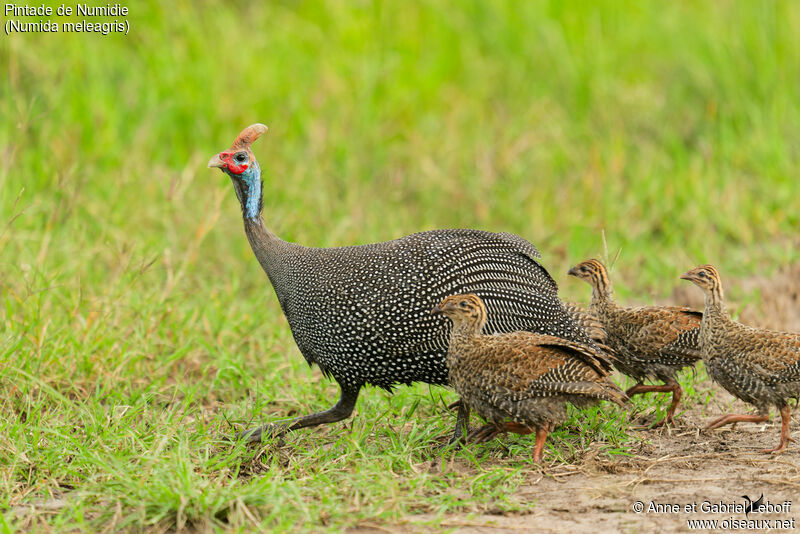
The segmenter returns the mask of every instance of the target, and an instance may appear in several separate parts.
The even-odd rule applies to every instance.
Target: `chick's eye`
[[[705,272],[704,271],[700,271],[698,274],[698,276],[702,278],[706,278],[707,276]]]
[[[462,300],[459,305],[462,307],[468,307],[468,302],[466,300]]]

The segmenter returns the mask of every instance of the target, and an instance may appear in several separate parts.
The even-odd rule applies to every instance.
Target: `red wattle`
[[[236,174],[240,174],[244,172],[248,167],[248,165],[247,164],[239,165],[234,165],[229,163],[228,165],[228,169],[231,173]]]

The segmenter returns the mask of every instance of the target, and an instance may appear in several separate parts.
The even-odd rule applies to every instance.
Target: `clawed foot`
[[[631,426],[632,430],[639,431],[647,431],[666,428],[667,427],[673,427],[675,423],[673,419],[668,417],[650,424],[646,424],[634,426]]]
[[[670,427],[675,426],[675,422],[673,417],[671,415],[667,415],[665,418],[652,424],[649,428],[652,429],[656,429],[666,427]]]
[[[788,448],[789,442],[796,443],[795,439],[789,437],[781,440],[780,444],[776,447],[772,449],[764,449],[759,452],[763,453],[770,454],[776,454],[774,455],[780,454]]]
[[[438,455],[443,454],[447,452],[454,452],[460,449],[463,445],[465,441],[463,436],[459,438],[453,437],[447,441],[443,443],[437,445],[432,448],[434,453]],[[435,457],[432,464],[436,462]]]
[[[248,443],[256,442],[260,442],[266,439],[272,439],[282,437],[288,430],[291,422],[285,423],[273,423],[256,428],[243,431],[238,433],[232,438],[225,438],[229,441],[244,441]]]
[[[714,419],[706,425],[703,429],[704,432],[710,431],[720,427],[727,423],[726,419],[728,418],[727,414]]]
[[[734,424],[740,422],[753,422],[757,423],[769,421],[768,415],[745,415],[729,414],[717,418],[710,422],[704,429],[706,431],[715,429],[727,424]],[[779,454],[786,450],[790,442],[796,442],[793,438],[789,437],[789,424],[790,418],[788,405],[781,409],[782,423],[781,440],[778,446],[772,449],[767,449],[761,450],[762,453],[775,454]]]
[[[439,460],[439,457],[449,452],[454,452],[460,449],[466,440],[465,434],[468,429],[465,429],[459,432],[460,427],[457,427],[450,439],[443,443],[433,446],[432,450],[434,454],[430,464],[433,469]]]
[[[757,423],[769,421],[768,415],[752,415],[730,414],[726,414],[711,421],[703,430],[708,431],[718,428],[727,424],[734,424],[740,422],[748,422]]]
[[[455,451],[461,448],[466,442],[475,443],[483,443],[492,439],[503,431],[494,425],[487,424],[470,432],[466,431],[460,432],[456,431],[448,441],[442,444],[435,446],[434,449],[437,453],[443,453],[449,451]]]

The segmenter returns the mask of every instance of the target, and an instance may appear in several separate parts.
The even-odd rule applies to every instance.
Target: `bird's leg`
[[[778,454],[784,451],[788,446],[789,442],[795,442],[795,440],[789,436],[789,425],[791,418],[790,408],[787,404],[781,408],[780,412],[782,421],[781,432],[781,440],[778,446],[773,449],[767,449],[760,451],[766,453]]]
[[[755,415],[733,414],[728,414],[717,418],[710,422],[704,429],[706,431],[715,429],[725,425],[740,422],[762,422],[770,420],[768,415]]]
[[[543,449],[548,435],[548,431],[545,427],[541,427],[536,429],[535,443],[534,447],[533,456],[533,461],[536,463],[540,463]]]
[[[466,442],[469,431],[470,406],[465,402],[459,400],[453,404],[458,406],[458,411],[456,423],[452,436],[448,442],[434,447],[434,451],[442,453],[450,449],[453,451],[457,450]],[[431,467],[435,466],[438,458],[435,456],[431,462]]]
[[[455,401],[447,406],[447,409],[451,410],[459,408],[463,404],[461,400],[460,399],[456,401]]]
[[[459,401],[457,418],[455,428],[452,436],[447,446],[460,446],[467,438],[469,431],[469,423],[470,409],[468,404],[462,401]]]
[[[638,389],[645,386],[640,382],[630,388],[625,392],[626,396],[631,397],[634,395],[641,393],[642,392]]]
[[[526,435],[534,432],[534,429],[526,425],[519,423],[508,421],[510,422],[505,422],[502,428],[502,432],[511,432],[522,435]]]
[[[679,384],[673,380],[663,385],[646,385],[639,383],[628,389],[625,394],[629,397],[639,394],[644,394],[652,392],[672,392],[672,402],[664,420],[652,425],[651,428],[657,428],[665,424],[674,424],[673,418],[675,410],[682,396],[682,391]]]
[[[677,383],[671,384],[670,383],[662,385],[645,385],[640,383],[626,390],[626,395],[629,396],[654,392],[672,392],[674,397],[674,393]],[[678,395],[679,399],[680,401],[680,395]]]
[[[472,432],[469,437],[470,441],[477,443],[489,441],[501,433],[511,432],[523,435],[529,434],[533,432],[533,429],[523,424],[512,422],[505,422],[499,426],[490,423]]]
[[[673,424],[674,420],[674,415],[682,397],[682,389],[680,385],[675,381],[674,381],[667,385],[671,385],[673,389],[672,392],[672,400],[665,419],[669,424]]]
[[[664,387],[671,388],[672,396],[672,401],[664,419],[652,425],[652,428],[658,428],[665,425],[674,425],[674,415],[678,405],[682,397],[682,390],[679,384],[675,381],[669,381]],[[658,385],[653,387],[659,387]]]
[[[494,438],[503,431],[502,428],[490,423],[472,431],[468,436],[468,441],[476,443],[484,443]]]
[[[330,409],[300,417],[270,424],[238,433],[235,437],[236,440],[245,440],[249,442],[256,442],[261,441],[263,436],[272,437],[277,437],[288,431],[340,421],[350,416],[356,404],[360,388],[345,388],[340,385],[341,393],[338,402]]]

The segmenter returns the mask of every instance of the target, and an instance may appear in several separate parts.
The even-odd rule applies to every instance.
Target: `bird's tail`
[[[625,407],[630,400],[620,388],[609,379],[597,382],[593,381],[551,382],[532,384],[532,389],[541,393],[546,391],[551,394],[572,395],[591,398],[613,402],[621,407]]]

